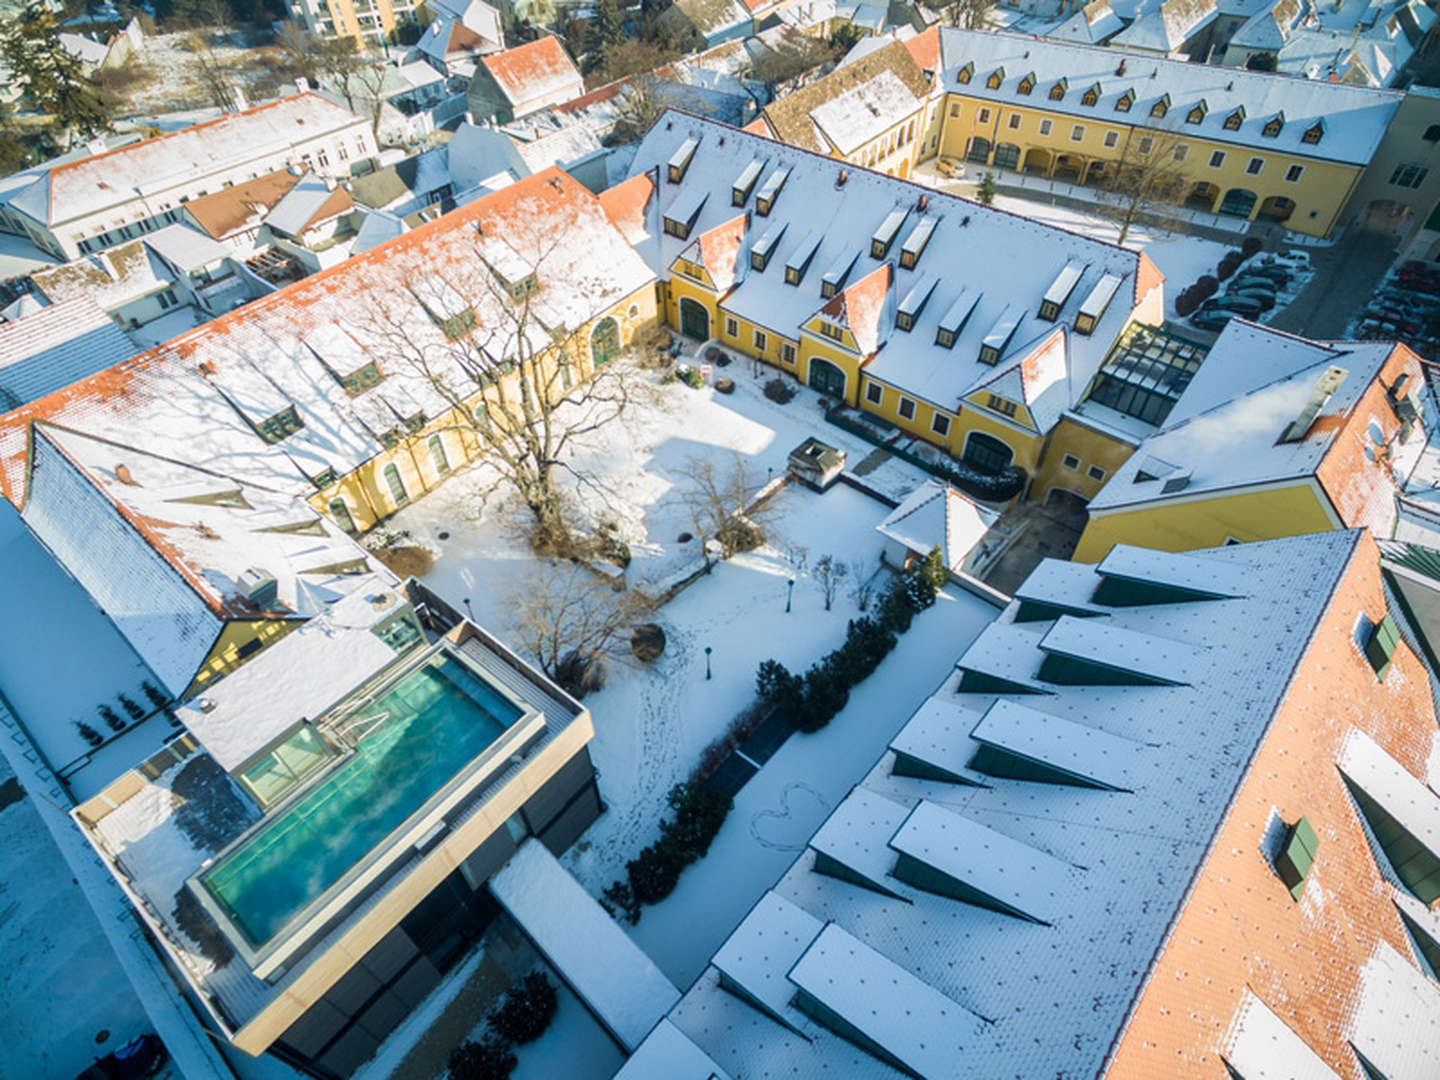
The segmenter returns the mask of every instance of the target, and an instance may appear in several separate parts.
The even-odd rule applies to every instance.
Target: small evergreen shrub
[[[543,973],[533,972],[523,978],[519,986],[511,989],[500,1006],[489,1018],[490,1028],[496,1035],[517,1045],[529,1043],[540,1037],[548,1028],[558,1007],[557,991]]]
[[[848,702],[849,688],[838,678],[832,666],[822,661],[809,669],[805,676],[805,696],[795,720],[796,729],[809,733],[820,731]]]
[[[667,801],[674,814],[674,819],[661,825],[665,835],[677,844],[687,863],[696,861],[705,855],[733,805],[732,798],[703,783],[680,783],[671,788]]]
[[[122,693],[117,696],[122,708],[131,719],[137,721],[144,718],[146,714],[146,710],[130,697]]]
[[[1196,309],[1201,301],[1197,293],[1197,286],[1193,285],[1179,292],[1175,299],[1175,309],[1178,317],[1185,318],[1192,314]]]
[[[125,730],[126,725],[123,719],[107,704],[103,704],[98,707],[99,714],[105,723],[112,731],[119,732]]]
[[[757,671],[756,690],[760,699],[788,714],[794,714],[803,697],[804,683],[802,677],[792,673],[775,659],[762,661]]]
[[[453,1049],[448,1062],[448,1080],[507,1080],[519,1062],[507,1043],[490,1036],[478,1041],[468,1041]]]
[[[626,868],[627,876],[635,898],[640,904],[655,904],[667,897],[673,891],[684,868],[685,862],[678,845],[662,834],[661,839],[643,849],[637,858],[629,861]]]
[[[1214,275],[1202,275],[1192,286],[1196,293],[1198,301],[1202,301],[1214,296],[1219,291],[1219,281]]]
[[[75,725],[79,734],[86,742],[90,747],[94,748],[100,746],[104,742],[104,738],[94,727],[83,721],[77,721]]]
[[[792,400],[798,392],[796,387],[782,378],[777,376],[767,381],[764,385],[763,391],[766,398],[777,403],[785,404]]]
[[[1216,276],[1221,281],[1227,280],[1238,268],[1242,260],[1239,252],[1232,250],[1226,252],[1218,264]]]
[[[676,373],[679,380],[693,389],[701,389],[704,384],[704,377],[698,369],[688,366],[677,366]]]

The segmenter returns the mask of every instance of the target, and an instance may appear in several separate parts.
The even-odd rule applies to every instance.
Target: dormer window
[[[538,278],[536,274],[531,273],[507,285],[507,291],[513,302],[520,303],[532,296],[538,290]]]
[[[1101,90],[1100,84],[1097,82],[1087,89],[1082,96],[1082,105],[1094,107],[1096,105],[1100,96]]]
[[[1283,129],[1285,122],[1283,112],[1279,112],[1265,124],[1262,130],[1262,134],[1267,137],[1274,138],[1279,136]]]
[[[890,213],[872,236],[870,252],[873,258],[884,259],[887,255],[891,245],[907,215],[907,210],[895,210]]]
[[[973,62],[967,62],[957,73],[957,81],[961,84],[968,84],[973,77],[974,71],[974,66]]]
[[[700,141],[696,138],[692,137],[685,140],[668,161],[667,175],[670,183],[679,183],[683,178],[698,146]]]
[[[845,335],[844,328],[839,325],[821,319],[818,324],[818,328],[821,335],[832,340],[843,343]]]
[[[1074,290],[1084,273],[1086,264],[1072,260],[1064,266],[1044,295],[1038,312],[1039,317],[1047,321],[1054,321]]]
[[[917,280],[898,306],[896,316],[896,328],[907,332],[913,329],[915,323],[922,313],[937,284],[937,279],[932,276],[923,276]]]
[[[1056,101],[1063,100],[1068,88],[1068,80],[1063,76],[1050,88],[1048,96],[1049,100]]]
[[[1017,87],[1018,93],[1023,96],[1029,96],[1033,90],[1036,80],[1034,73],[1032,72],[1024,76],[1020,81]]]
[[[1170,98],[1168,94],[1165,94],[1153,104],[1150,110],[1150,116],[1153,118],[1164,118],[1168,112],[1170,105]]]
[[[962,289],[961,293],[940,318],[937,331],[936,344],[947,349],[952,347],[978,301],[980,294],[970,289]]]
[[[761,216],[768,216],[771,211],[774,202],[788,178],[789,170],[785,168],[780,168],[771,173],[759,190],[756,199],[756,212]]]
[[[353,398],[359,396],[383,381],[383,375],[375,361],[370,361],[348,374],[341,376],[339,380],[342,387],[348,396]]]
[[[921,219],[910,233],[902,246],[900,264],[903,269],[914,269],[939,220],[928,216]]]
[[[663,225],[666,234],[681,239],[687,239],[691,232],[702,208],[706,197],[704,192],[697,190],[682,194],[672,204],[668,211],[664,214]]]
[[[756,243],[751,251],[750,261],[752,269],[760,272],[764,271],[772,254],[778,247],[785,230],[785,224],[781,223],[768,230]]]
[[[1233,131],[1239,130],[1245,118],[1246,113],[1243,106],[1239,106],[1228,115],[1225,120],[1223,125],[1225,129]]]
[[[998,89],[1003,83],[1005,76],[1003,67],[999,67],[988,76],[986,84],[988,89]]]
[[[277,413],[259,422],[257,429],[259,435],[268,444],[276,444],[303,428],[304,424],[294,405],[290,405]]]
[[[820,244],[820,235],[812,232],[805,237],[786,263],[784,279],[787,285],[798,285],[801,281]]]
[[[1133,89],[1126,89],[1117,100],[1115,106],[1115,110],[1119,112],[1129,112],[1135,100],[1135,94]]]
[[[447,340],[455,341],[468,335],[474,328],[476,324],[476,317],[473,309],[467,308],[457,313],[439,320],[438,325]]]
[[[1186,120],[1187,124],[1198,124],[1203,121],[1208,111],[1208,108],[1205,101],[1202,99],[1187,113]]]
[[[763,168],[763,162],[757,159],[751,161],[737,178],[732,186],[732,206],[743,206],[746,202],[758,179]]]
[[[843,254],[835,259],[822,277],[821,294],[823,298],[833,298],[844,284],[859,255],[859,251],[853,251],[848,254]]]
[[[1318,144],[1321,140],[1324,134],[1324,124],[1323,120],[1317,120],[1312,126],[1305,131],[1302,137],[1302,142],[1309,144]]]

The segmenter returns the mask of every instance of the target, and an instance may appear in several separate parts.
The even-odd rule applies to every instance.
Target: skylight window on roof
[[[686,139],[669,159],[667,172],[670,183],[678,183],[682,180],[699,145],[699,138],[691,137]]]
[[[833,261],[822,277],[821,294],[823,298],[833,298],[844,284],[859,256],[859,252],[853,250],[847,253],[842,253]]]
[[[746,167],[737,178],[732,186],[732,204],[737,207],[745,204],[760,175],[764,165],[763,161],[759,159],[754,159]]]
[[[938,279],[929,275],[920,275],[906,294],[897,308],[896,317],[896,328],[907,332],[911,330],[918,319],[934,290]]]
[[[798,285],[802,280],[821,242],[821,235],[812,231],[805,236],[787,261],[785,271],[785,282],[789,285]]]
[[[827,925],[788,974],[797,991],[795,1004],[813,1019],[862,1049],[911,1076],[934,1077],[953,1075],[956,1062],[964,1061],[984,1029],[982,1020],[833,922]]]
[[[1131,606],[1237,598],[1248,595],[1250,568],[1236,562],[1184,553],[1173,553],[1121,544],[1115,546],[1094,569],[1101,578],[1093,597],[1094,602],[1111,606]]]
[[[682,239],[688,239],[706,199],[706,192],[697,188],[682,193],[676,198],[664,215],[664,231],[669,235]]]
[[[1087,264],[1072,259],[1065,265],[1044,294],[1039,310],[1039,317],[1048,321],[1054,321],[1083,275]]]
[[[1077,315],[1075,327],[1078,334],[1091,335],[1099,321],[1103,316],[1109,304],[1118,291],[1123,279],[1118,275],[1106,272],[1090,291],[1083,302]]]
[[[1050,925],[1061,911],[1060,894],[1075,868],[1064,861],[929,800],[921,800],[889,843],[898,856],[892,875],[913,887],[1038,923]]]
[[[820,920],[772,890],[765,894],[717,952],[711,962],[719,972],[719,983],[722,988],[783,1025],[798,1032],[790,1004],[795,988],[787,976],[789,971],[820,934],[824,926]]]
[[[786,228],[786,223],[781,222],[774,225],[763,234],[751,249],[751,265],[753,269],[763,272],[768,264],[769,260],[777,248]]]
[[[926,216],[920,219],[906,238],[902,246],[900,264],[902,268],[913,269],[929,241],[938,223],[938,218]]]
[[[905,220],[908,213],[907,209],[897,209],[888,214],[871,238],[870,251],[872,257],[878,259],[885,258],[894,239]]]
[[[275,414],[260,421],[256,426],[257,432],[265,442],[272,445],[280,442],[304,427],[304,423],[294,405],[290,405]]]
[[[774,202],[788,178],[789,168],[777,168],[767,178],[761,187],[756,198],[756,212],[761,216],[769,216]]]
[[[887,881],[894,856],[887,844],[908,816],[909,808],[858,785],[841,803],[810,840],[809,846],[815,854],[814,871],[884,895],[904,899]]]
[[[978,785],[979,781],[968,773],[967,764],[970,754],[969,735],[982,714],[937,696],[927,700],[890,742],[889,747],[893,754],[892,774],[939,782]]]
[[[940,319],[937,329],[936,344],[947,349],[952,347],[979,300],[982,293],[965,286]]]
[[[1403,884],[1427,907],[1440,898],[1440,798],[1363,731],[1351,729],[1338,766],[1374,838]]]
[[[1194,646],[1128,629],[1105,622],[1066,615],[1057,620],[1040,641],[1039,647],[1045,654],[1038,673],[1038,679],[1063,685],[1188,685],[1199,665],[1200,654]]]
[[[957,664],[961,674],[959,689],[960,693],[1017,693],[1050,694],[1055,691],[1036,679],[1038,634],[1020,624],[996,622],[987,626],[964,653]]]
[[[1379,623],[1373,623],[1363,613],[1358,617],[1356,635],[1360,642],[1364,653],[1378,679],[1383,682],[1400,639],[1398,626],[1393,616],[1388,611]]]
[[[1190,339],[1164,330],[1136,324],[1114,348],[1094,380],[1085,399],[1156,425],[1163,422],[1193,378],[1208,350]]]
[[[970,734],[979,745],[969,767],[991,776],[1120,791],[1134,791],[1145,750],[1143,744],[1025,706],[1003,698],[992,704]]]
[[[1024,317],[1024,310],[1019,304],[1008,304],[994,322],[984,338],[978,359],[982,363],[994,366],[1000,359],[1004,350]]]
[[[1276,870],[1294,899],[1299,900],[1318,851],[1319,841],[1307,818],[1302,817],[1289,831],[1284,844],[1275,861]]]
[[[348,396],[352,398],[357,397],[382,382],[384,377],[375,361],[371,360],[349,373],[339,377],[340,384]]]

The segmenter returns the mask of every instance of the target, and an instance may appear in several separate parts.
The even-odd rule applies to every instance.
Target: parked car
[[[1213,310],[1199,312],[1192,316],[1190,320],[1191,324],[1200,329],[1219,331],[1223,329],[1234,316],[1232,312]]]
[[[160,1038],[154,1034],[145,1034],[118,1048],[96,1062],[81,1073],[76,1080],[144,1080],[157,1074],[169,1060],[169,1054]]]
[[[1309,269],[1311,262],[1308,252],[1296,249],[1292,249],[1283,253],[1271,253],[1264,256],[1260,261],[1260,265],[1276,265],[1297,271]]]
[[[1225,311],[1251,318],[1259,315],[1264,310],[1260,301],[1249,297],[1231,296],[1225,296],[1210,299],[1204,302],[1200,309],[1202,313],[1220,311]]]
[[[1265,291],[1273,296],[1278,290],[1276,283],[1270,279],[1257,274],[1243,273],[1227,283],[1226,292],[1232,293],[1249,289],[1256,289]]]
[[[1231,297],[1254,300],[1260,304],[1262,311],[1269,311],[1276,306],[1276,296],[1274,292],[1258,288],[1249,288],[1245,289],[1233,290],[1226,294]]]
[[[938,158],[936,164],[936,170],[943,176],[954,179],[963,178],[966,172],[962,163],[945,158]]]
[[[1291,271],[1283,267],[1271,264],[1247,267],[1244,272],[1247,276],[1260,276],[1270,279],[1279,287],[1283,287],[1289,284],[1293,276]]]

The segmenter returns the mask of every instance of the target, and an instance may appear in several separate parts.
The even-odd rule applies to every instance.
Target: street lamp
[[[787,594],[786,613],[790,613],[793,594],[793,588],[796,581],[792,578],[787,579]]]
[[[710,680],[712,677],[711,666],[711,659],[712,648],[707,645],[704,649],[706,660],[706,680]]]
[[[469,620],[473,623],[474,621],[473,611],[471,607],[471,601],[468,597],[463,600],[464,605],[466,608]]]

